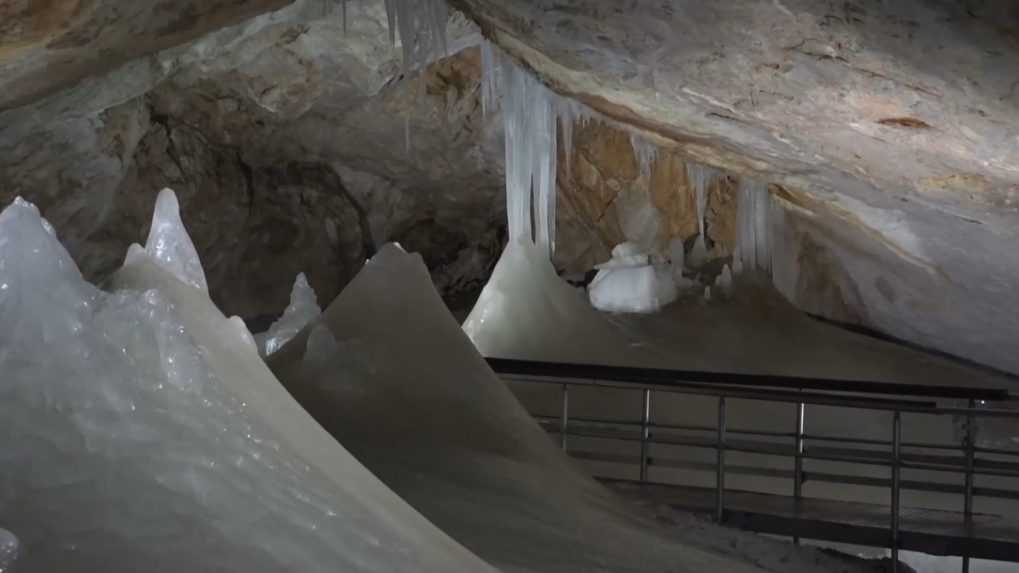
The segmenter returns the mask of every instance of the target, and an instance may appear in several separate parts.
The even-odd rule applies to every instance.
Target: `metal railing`
[[[569,436],[639,441],[639,480],[647,483],[649,466],[715,472],[715,520],[725,522],[726,473],[792,479],[792,496],[798,509],[803,496],[803,484],[809,481],[888,488],[890,495],[887,546],[892,550],[891,571],[897,570],[900,545],[901,491],[910,490],[963,495],[963,525],[967,538],[973,535],[973,496],[1019,500],[1019,450],[979,447],[975,441],[977,418],[1006,418],[1019,421],[1019,411],[976,406],[980,404],[1012,401],[1009,391],[998,388],[964,388],[876,382],[683,371],[488,359],[495,372],[514,381],[561,385],[561,410],[558,416],[535,416],[560,435],[562,449],[568,451]],[[891,435],[885,440],[807,434],[808,405],[886,411],[892,416]],[[570,417],[569,390],[574,385],[641,391],[641,413],[639,422]],[[734,430],[727,424],[727,399],[794,404],[795,420],[793,432]],[[716,397],[718,409],[715,427],[655,423],[654,400],[656,392]],[[964,422],[961,443],[904,443],[902,439],[902,413],[960,417]],[[852,463],[890,468],[890,478],[804,470],[805,460]],[[651,453],[652,444],[712,449],[716,454],[714,468],[702,462],[656,458]],[[765,467],[726,465],[727,451],[793,458],[793,471]],[[902,479],[903,468],[963,474],[963,485]],[[975,476],[1015,477],[1016,490],[975,486]],[[632,463],[632,456],[586,454],[581,457],[596,461]],[[943,407],[931,399],[966,400],[966,407]],[[962,572],[969,572],[970,554],[962,554]],[[789,447],[760,439],[790,439]],[[709,436],[669,435],[677,430]],[[903,453],[903,448],[922,450],[926,453]],[[1007,458],[990,460],[980,454]]]

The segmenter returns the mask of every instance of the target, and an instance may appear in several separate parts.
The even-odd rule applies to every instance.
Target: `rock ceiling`
[[[5,200],[18,193],[40,203],[84,266],[100,273],[119,262],[124,238],[138,233],[158,186],[177,187],[198,228],[195,241],[211,263],[210,282],[248,291],[236,311],[250,317],[282,307],[293,275],[307,267],[326,295],[339,289],[370,243],[394,238],[418,243],[455,282],[493,244],[501,212],[501,127],[479,110],[477,52],[478,28],[557,91],[642,132],[667,152],[666,168],[681,157],[773,184],[793,210],[788,229],[797,237],[801,267],[818,269],[797,289],[800,307],[825,314],[824,291],[837,290],[847,315],[896,336],[1019,373],[1019,359],[1009,350],[1019,332],[1019,248],[1019,66],[1019,6],[1010,1],[728,0],[724,2],[579,0],[456,0],[448,34],[455,57],[406,74],[389,39],[381,0],[348,0],[344,19],[341,2],[260,0],[203,2],[55,0],[47,3],[12,2],[0,8],[0,192]],[[566,196],[581,207],[592,202],[572,188]],[[679,214],[668,223],[677,229],[689,227]]]

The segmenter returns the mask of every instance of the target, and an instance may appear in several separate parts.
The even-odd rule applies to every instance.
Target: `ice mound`
[[[125,264],[128,264],[144,254],[171,273],[179,280],[204,291],[208,290],[206,279],[197,251],[181,220],[178,200],[175,193],[170,188],[165,188],[158,194],[148,237],[144,248],[134,244],[129,248]]]
[[[295,336],[302,329],[321,315],[321,310],[314,289],[310,286],[304,273],[298,273],[291,291],[290,302],[279,319],[271,324],[267,332],[254,336],[261,356],[268,356],[280,349],[284,344]]]
[[[601,571],[624,573],[675,571],[759,571],[752,566],[705,552],[665,537],[657,524],[639,518],[590,478],[578,472],[489,368],[439,298],[422,259],[387,244],[324,312],[321,324],[303,332],[268,360],[286,387],[335,436],[402,497],[474,552],[507,571],[574,573]],[[549,296],[562,298],[559,310],[574,303],[594,314],[579,291],[572,290],[557,278],[542,248],[528,242],[509,247],[499,264],[503,269],[534,271],[517,277],[496,270],[497,279],[534,283],[535,275],[549,274],[557,282],[537,283],[537,289],[560,283],[565,290]],[[328,327],[339,350],[322,363],[316,339]],[[527,316],[511,316],[514,326],[530,327]]]
[[[472,311],[463,324],[463,330],[484,356],[542,360],[577,361],[589,360],[590,356],[613,356],[620,353],[620,345],[626,346],[620,335],[599,313],[592,309],[583,290],[575,288],[560,279],[543,251],[527,241],[517,241],[507,246]],[[583,336],[557,337],[554,332],[584,333]]]
[[[180,266],[179,250],[157,248],[153,259],[137,254],[113,282],[125,289],[104,293],[86,282],[35,207],[18,200],[0,214],[0,440],[0,525],[18,537],[0,534],[0,564],[17,548],[19,572],[258,571],[487,571],[491,569],[430,524],[373,477],[303,411],[269,373],[235,320],[227,320],[195,284],[178,280],[201,276],[200,264]],[[156,224],[153,245],[166,237]]]
[[[650,313],[658,311],[661,307],[674,301],[678,294],[672,267],[668,265],[652,265],[648,255],[641,253],[637,247],[631,243],[623,243],[614,247],[611,260],[598,266],[599,271],[589,287],[589,298],[592,306],[600,310],[612,312]]]

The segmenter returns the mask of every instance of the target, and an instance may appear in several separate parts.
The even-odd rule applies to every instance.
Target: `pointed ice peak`
[[[174,275],[179,280],[204,291],[208,290],[205,274],[195,247],[181,219],[178,200],[172,189],[164,188],[157,197],[150,229],[144,250],[156,263]],[[131,250],[129,249],[127,260],[131,259]]]
[[[69,254],[57,238],[54,228],[41,215],[37,207],[19,196],[0,213],[0,290],[8,290],[13,282],[18,281],[22,282],[58,280],[84,284],[79,270]],[[38,286],[43,286],[46,282],[40,282]]]
[[[315,292],[308,282],[304,273],[298,273],[291,291],[290,302],[279,319],[273,323],[265,333],[256,338],[261,342],[258,344],[261,355],[268,356],[276,352],[308,325],[318,319],[323,312],[317,302],[317,297]]]
[[[85,281],[70,255],[58,240],[52,228],[41,216],[36,206],[18,197],[0,213],[0,325],[0,349],[19,340],[24,343],[29,340],[51,342],[57,332],[78,331],[99,291]],[[23,308],[32,309],[27,315]]]

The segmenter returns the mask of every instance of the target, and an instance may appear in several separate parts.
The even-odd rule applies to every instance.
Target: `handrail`
[[[891,567],[894,572],[900,545],[900,501],[902,489],[963,494],[965,524],[972,537],[973,496],[1019,500],[1019,490],[975,487],[974,475],[1019,477],[1019,462],[1007,462],[976,457],[981,453],[1019,457],[1019,452],[979,447],[974,441],[975,418],[1019,418],[1019,410],[988,408],[981,403],[1013,400],[1013,395],[1005,388],[964,388],[930,385],[624,367],[487,358],[490,367],[508,380],[561,385],[562,407],[557,427],[563,451],[567,450],[567,436],[588,437],[640,442],[640,456],[575,452],[588,459],[621,463],[638,462],[640,482],[647,483],[649,468],[657,466],[709,470],[713,467],[716,474],[715,518],[721,523],[725,520],[725,472],[792,478],[797,508],[802,498],[802,485],[809,480],[890,488],[890,516],[888,545],[892,551]],[[892,415],[893,427],[890,440],[826,436],[809,433],[805,429],[806,404],[885,411]],[[640,391],[642,396],[640,420],[570,417],[568,396],[571,385]],[[726,398],[796,404],[796,421],[792,432],[751,431],[727,428]],[[712,396],[719,402],[716,427],[661,424],[655,421],[653,402],[655,392]],[[905,411],[937,416],[954,415],[966,418],[964,437],[959,444],[911,443],[902,441],[902,416]],[[890,468],[890,477],[884,478],[816,472],[803,467],[806,460],[835,461]],[[793,458],[795,468],[779,472],[768,468],[726,465],[726,450]],[[657,458],[650,449],[657,444],[713,449],[717,456],[714,464]],[[959,486],[902,479],[904,468],[963,474],[966,483]],[[966,399],[966,407],[944,406],[916,397]],[[730,437],[726,434],[792,439],[790,444]],[[905,448],[961,451],[962,455],[904,452]],[[832,446],[805,446],[806,442],[826,442],[861,445],[866,449]],[[964,573],[969,571],[971,548],[962,551]],[[706,433],[703,437],[680,437],[675,431]],[[556,422],[557,417],[534,415],[545,424]],[[885,446],[888,450],[874,450],[872,446]]]
[[[684,382],[691,382],[725,386],[746,386],[852,393],[993,401],[1003,401],[1015,398],[1007,388],[979,387],[960,387],[907,383],[756,374],[651,368],[645,368],[559,362],[534,361],[489,357],[485,359],[495,372],[501,374],[552,377],[568,379],[592,379],[637,384],[653,384],[659,386],[669,386]]]

